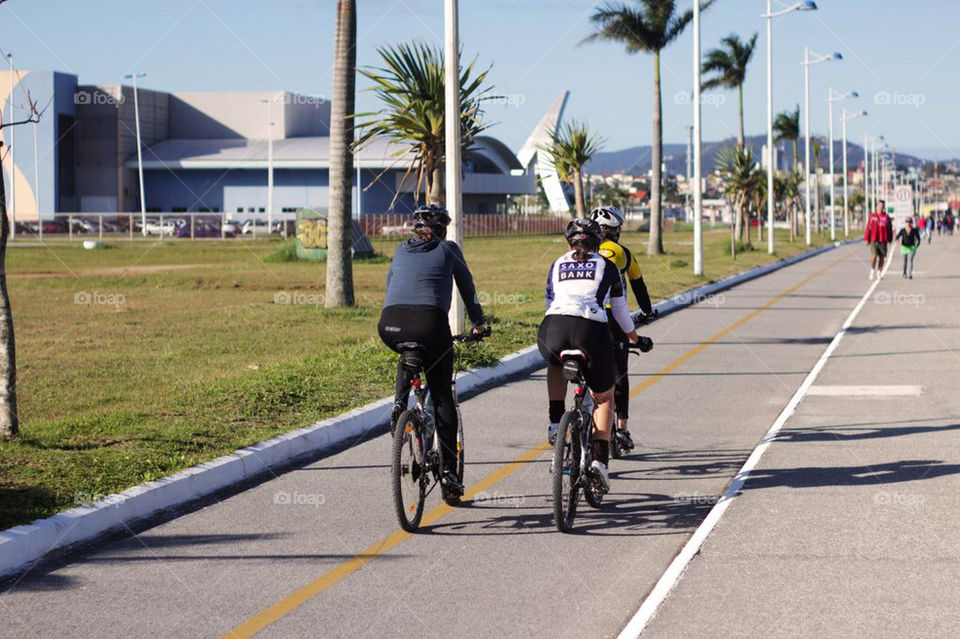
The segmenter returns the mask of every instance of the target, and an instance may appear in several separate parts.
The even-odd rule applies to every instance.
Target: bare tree
[[[5,182],[0,175],[0,439],[7,439],[17,436],[19,429],[16,395],[16,363],[14,329],[9,295],[6,280],[6,251],[8,238],[10,234],[10,222],[7,211]],[[26,104],[21,107],[28,112],[27,117],[19,121],[4,122],[0,111],[0,130],[24,124],[39,122],[41,113],[27,90],[26,97]],[[0,141],[0,155],[5,159],[7,149]]]

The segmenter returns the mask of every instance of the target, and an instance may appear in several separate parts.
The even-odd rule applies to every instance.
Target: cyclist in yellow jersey
[[[591,218],[600,225],[603,240],[597,252],[615,264],[620,272],[625,288],[628,283],[640,307],[641,312],[646,316],[652,316],[652,306],[639,264],[629,249],[618,242],[624,217],[620,210],[613,206],[600,205],[591,212]],[[614,356],[616,367],[616,378],[614,399],[616,415],[616,426],[614,434],[625,451],[633,450],[634,444],[628,427],[629,411],[628,342],[625,334],[615,322],[607,322],[614,345]],[[606,311],[610,313],[609,304]]]

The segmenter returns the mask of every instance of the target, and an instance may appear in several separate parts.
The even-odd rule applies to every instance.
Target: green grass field
[[[21,434],[17,440],[0,443],[0,530],[187,467],[392,393],[394,357],[379,341],[375,331],[388,263],[386,257],[355,263],[356,308],[329,310],[322,308],[323,265],[264,261],[281,245],[277,240],[117,242],[99,251],[84,251],[77,242],[53,241],[41,246],[12,246],[8,251],[8,278],[16,328]],[[560,237],[504,237],[467,240],[464,251],[494,325],[495,335],[471,356],[473,363],[482,363],[532,343],[542,313],[544,272],[552,259],[564,250]],[[665,256],[640,258],[652,297],[661,298],[705,280],[693,277],[691,233],[668,233]],[[735,262],[729,258],[727,231],[706,232],[705,270],[714,279],[770,260],[765,250],[741,254]],[[640,254],[647,236],[633,233],[623,241]],[[396,242],[373,241],[378,252],[389,257]],[[779,243],[779,258],[797,252],[804,246]]]

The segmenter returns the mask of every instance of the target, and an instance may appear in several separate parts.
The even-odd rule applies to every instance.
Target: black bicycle
[[[618,459],[632,450],[634,445],[630,438],[618,427],[616,418],[612,427],[609,452],[612,459]],[[641,315],[637,321],[638,326],[646,325],[658,318],[659,312],[655,310],[649,315]],[[630,354],[637,354],[644,351],[630,350]]]
[[[552,477],[553,506],[556,525],[561,532],[571,532],[576,514],[581,491],[591,507],[599,508],[606,492],[601,479],[591,468],[593,460],[592,443],[593,419],[592,410],[584,407],[584,401],[588,394],[583,368],[587,361],[587,355],[580,349],[561,351],[560,357],[566,379],[575,384],[573,409],[564,414],[559,424],[551,469]],[[637,346],[631,346],[631,352],[647,352],[653,348],[653,341],[642,336]]]
[[[400,357],[416,399],[415,405],[399,414],[394,432],[392,462],[392,480],[394,503],[400,525],[405,531],[413,532],[418,529],[422,516],[426,497],[440,482],[442,465],[439,438],[435,433],[435,416],[429,390],[421,378],[423,370],[423,345],[413,342],[399,343]],[[464,475],[464,448],[463,425],[456,389],[456,372],[459,368],[459,351],[455,356],[454,377],[451,382],[458,423],[456,472],[458,481],[462,486]],[[477,342],[491,334],[489,325],[479,334],[468,333],[454,336],[454,342]],[[460,499],[451,495],[444,495],[444,500],[450,505],[456,505]]]

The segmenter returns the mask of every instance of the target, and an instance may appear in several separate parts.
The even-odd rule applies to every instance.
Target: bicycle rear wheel
[[[391,468],[394,504],[400,526],[407,532],[415,532],[419,526],[423,513],[428,469],[425,464],[425,452],[422,448],[421,439],[421,426],[415,414],[409,410],[403,412],[398,419],[396,432],[393,442],[393,451]]]
[[[568,411],[563,415],[557,431],[557,438],[554,448],[552,471],[553,510],[557,529],[562,532],[571,532],[576,514],[580,488],[580,440],[578,432],[582,415],[575,411]]]

